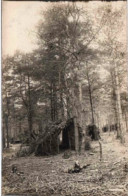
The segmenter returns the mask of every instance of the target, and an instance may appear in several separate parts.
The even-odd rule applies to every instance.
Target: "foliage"
[[[87,125],[91,123],[98,126],[102,126],[101,116],[105,115],[105,121],[107,121],[109,112],[113,120],[115,115],[116,102],[115,75],[113,63],[115,62],[118,68],[119,88],[123,86],[126,92],[126,86],[124,80],[126,77],[126,70],[121,69],[125,64],[125,54],[124,50],[125,46],[118,39],[117,32],[120,32],[118,27],[121,23],[123,15],[121,11],[113,9],[110,5],[98,8],[95,21],[88,11],[75,3],[67,4],[54,4],[49,9],[42,13],[42,20],[38,23],[37,28],[38,48],[31,53],[25,54],[17,51],[14,56],[7,56],[3,61],[3,131],[3,136],[8,139],[9,144],[9,137],[16,139],[17,136],[24,136],[20,139],[32,146],[36,145],[33,136],[34,132],[38,143],[42,142],[41,138],[55,130],[62,130],[59,128],[55,129],[55,123],[59,121],[64,123],[72,118],[74,123],[75,143],[77,150],[80,142],[78,138],[80,129],[83,136]],[[125,104],[121,96],[123,109]],[[100,9],[102,15],[98,15]],[[100,40],[101,34],[104,36]],[[106,73],[104,78],[104,73]]]

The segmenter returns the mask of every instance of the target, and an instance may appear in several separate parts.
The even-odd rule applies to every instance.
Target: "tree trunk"
[[[8,122],[8,116],[9,115],[5,114],[5,120],[6,132],[7,145],[7,148],[9,148],[9,135]]]
[[[2,148],[3,150],[6,146],[5,139],[5,135],[4,124],[2,127],[3,132],[2,130]]]
[[[53,106],[53,97],[52,88],[51,90],[51,120],[54,121]]]
[[[116,102],[116,117],[117,131],[117,139],[120,138],[121,132],[120,131],[120,127],[119,114],[118,110],[117,99]]]
[[[31,93],[30,80],[29,73],[28,75],[28,124],[30,139],[30,143],[31,141],[31,135],[33,127],[33,115],[32,106]]]
[[[78,125],[78,121],[77,123],[78,117],[78,113],[76,103],[74,89],[72,89],[72,102],[73,100],[72,104],[72,108],[73,112],[72,110],[73,113],[74,127],[75,143],[75,148],[76,154],[78,154],[79,148],[79,138]]]
[[[95,124],[94,115],[93,105],[92,98],[91,86],[90,81],[88,70],[88,64],[87,67],[87,76],[88,86],[89,98],[91,110],[92,122],[92,124]]]
[[[84,115],[82,105],[82,99],[83,101],[82,94],[82,85],[80,81],[79,83],[79,99],[80,105],[79,110],[81,111],[79,111],[80,125],[80,129],[78,129],[79,131],[79,151],[81,154],[84,150],[85,142],[84,141],[86,140],[83,139],[84,135],[84,122],[83,124],[84,119]]]
[[[116,84],[115,79],[115,75],[111,70],[111,74],[110,72],[111,76],[112,86],[112,100],[113,100],[112,104],[114,111],[115,120],[115,124],[117,124],[117,138],[121,137],[120,136],[120,126],[118,112],[117,100],[116,91]]]
[[[61,83],[62,83],[61,74],[60,70],[59,73],[59,91],[60,105],[60,111],[61,119],[64,119],[65,115],[64,114],[64,109],[65,105],[64,107],[63,95],[63,91]]]
[[[51,120],[53,121],[57,120],[58,116],[57,104],[57,100],[56,89],[55,84],[52,83],[51,86],[51,99],[50,97],[51,101],[50,99],[51,103]]]
[[[116,92],[117,102],[118,114],[120,127],[120,131],[119,135],[121,140],[121,143],[124,143],[125,142],[124,137],[124,131],[123,122],[122,113],[121,102],[120,93],[119,84],[118,73],[116,64],[114,63],[115,76],[116,88]]]
[[[119,126],[120,128],[118,115],[117,106],[117,100],[116,102],[115,111],[114,109],[115,113],[115,124],[117,125],[116,129],[117,127],[117,134],[119,134]]]
[[[126,129],[127,133],[128,131],[128,124],[127,119],[127,115],[126,110],[124,113],[125,117]]]
[[[65,105],[64,107],[63,94],[61,90],[60,94],[60,98],[61,106],[61,118],[64,119],[65,115],[64,111]]]
[[[33,123],[32,120],[33,122],[31,112],[30,110],[28,113],[28,121],[29,133],[31,135],[33,127]],[[31,136],[30,135],[30,137],[31,137]]]
[[[74,119],[74,124],[75,138],[75,149],[77,155],[79,151],[79,135],[78,131],[77,120],[75,116]]]

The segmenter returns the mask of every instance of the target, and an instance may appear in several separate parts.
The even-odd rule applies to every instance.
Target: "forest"
[[[112,136],[111,149],[118,141],[118,146],[123,148],[127,145],[128,127],[128,103],[127,80],[126,35],[125,21],[126,13],[125,6],[119,7],[114,7],[111,3],[103,4],[93,13],[84,5],[77,3],[54,3],[45,10],[41,12],[42,19],[38,23],[35,31],[38,47],[30,53],[25,53],[17,50],[14,55],[3,56],[2,77],[2,135],[3,163],[10,168],[6,161],[6,154],[12,152],[12,147],[16,146],[20,146],[17,152],[8,160],[10,161],[23,164],[23,160],[28,160],[29,164],[33,160],[43,161],[47,160],[52,161],[51,158],[58,160],[53,163],[55,169],[57,163],[62,164],[62,153],[64,161],[72,157],[75,162],[74,168],[68,170],[69,175],[83,171],[94,161],[92,149],[91,146],[96,145],[99,151],[100,162],[96,161],[100,170],[102,161],[104,156],[104,145]],[[68,186],[68,192],[64,194],[62,189],[58,194],[56,187],[46,194],[47,188],[43,194],[39,194],[40,188],[33,184],[34,191],[40,195],[82,195],[81,192],[73,192],[74,188]],[[15,164],[11,165],[12,173],[10,174],[3,168],[4,176],[17,174],[18,168]],[[82,157],[89,159],[91,163],[82,166],[78,164]],[[10,192],[12,183],[8,184],[9,179],[4,180],[8,185],[4,185],[10,187]],[[115,189],[116,195],[121,195],[119,190]],[[12,178],[17,179],[18,175]],[[39,177],[35,176],[37,181]],[[23,184],[24,178],[21,179]],[[5,193],[9,192],[5,189]]]

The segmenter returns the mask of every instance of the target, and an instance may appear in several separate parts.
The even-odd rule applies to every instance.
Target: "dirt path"
[[[92,142],[92,151],[87,151],[82,155],[76,156],[74,152],[72,152],[72,156],[68,159],[64,159],[62,153],[56,156],[46,157],[38,157],[32,156],[28,157],[14,158],[11,159],[5,158],[3,162],[3,193],[36,193],[40,196],[104,196],[128,196],[128,171],[125,170],[125,164],[128,163],[128,141],[125,142],[127,143],[123,146],[119,141],[114,139],[115,136],[112,132],[110,135],[106,133],[102,135],[102,140],[103,158],[101,162],[100,159],[99,146],[98,142]],[[68,169],[72,168],[77,159],[80,163],[82,165],[90,164],[90,166],[83,170],[79,173],[69,174]],[[11,170],[13,164],[17,165],[17,173],[12,173]],[[127,137],[128,140],[128,134]]]

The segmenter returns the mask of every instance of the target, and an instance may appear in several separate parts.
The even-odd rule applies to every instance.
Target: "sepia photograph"
[[[107,2],[103,1],[73,2],[64,1],[58,2],[3,1],[2,6],[2,99],[2,144],[2,175],[2,196],[116,196],[128,196],[128,81],[127,48],[127,1],[113,1]]]

